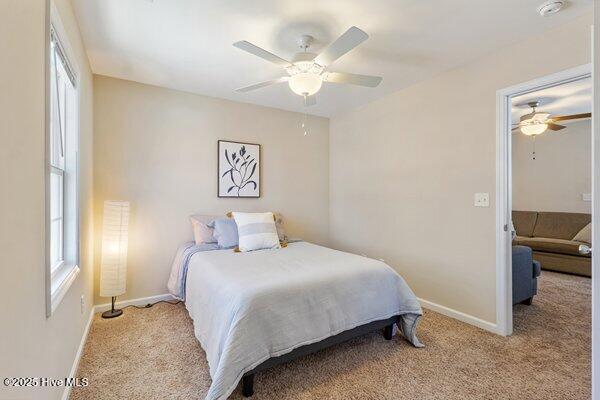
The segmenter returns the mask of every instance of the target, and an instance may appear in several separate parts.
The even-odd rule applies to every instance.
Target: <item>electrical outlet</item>
[[[84,295],[81,295],[80,302],[80,312],[83,314],[84,313],[85,305]]]
[[[591,202],[592,201],[592,197],[591,193],[582,193],[582,200],[587,202]]]
[[[474,203],[475,207],[489,207],[489,193],[475,193],[474,198]]]

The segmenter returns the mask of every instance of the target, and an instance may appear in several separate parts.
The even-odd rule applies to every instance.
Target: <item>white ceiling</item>
[[[567,115],[583,113],[591,113],[592,109],[592,78],[587,78],[576,81],[560,85],[518,96],[512,99],[512,122],[517,124],[522,115],[530,113],[531,109],[526,103],[539,100],[540,104],[536,111],[549,113],[553,116]]]
[[[307,109],[312,114],[329,116],[365,103],[483,55],[498,48],[565,23],[583,14],[592,12],[592,0],[571,0],[564,10],[550,17],[542,17],[535,11],[541,0],[325,0],[83,0],[72,0],[74,5],[94,73],[222,98],[296,111],[304,111],[301,98],[293,93],[285,83],[243,94],[235,92],[235,88],[281,76],[283,72],[281,68],[233,47],[232,42],[246,40],[288,59],[298,50],[296,41],[301,34],[310,34],[316,38],[312,51],[317,52],[354,24],[371,35],[368,40],[333,64],[330,70],[382,76],[384,82],[375,89],[325,83],[318,95],[318,104]]]

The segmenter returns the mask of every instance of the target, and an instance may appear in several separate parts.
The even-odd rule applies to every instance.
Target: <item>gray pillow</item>
[[[237,225],[234,219],[228,218],[218,218],[211,222],[208,226],[214,229],[214,233],[213,234],[220,248],[232,248],[238,246],[239,238],[238,234]]]

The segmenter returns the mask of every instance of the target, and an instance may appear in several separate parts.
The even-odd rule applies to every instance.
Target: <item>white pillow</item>
[[[582,228],[572,240],[582,242],[589,244],[591,244],[592,236],[592,223],[590,222],[583,228]]]
[[[276,249],[281,248],[274,219],[273,213],[269,212],[265,213],[250,213],[232,212],[233,217],[237,225],[239,238],[239,250],[242,252],[264,249]]]

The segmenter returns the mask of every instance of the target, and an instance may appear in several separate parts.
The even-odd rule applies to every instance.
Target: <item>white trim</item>
[[[595,24],[592,28],[592,60],[595,60],[592,78],[594,91],[592,119],[592,207],[592,249],[597,252],[592,256],[592,400],[600,400],[600,305],[599,301],[600,297],[598,290],[600,290],[600,257],[596,254],[600,247],[600,235],[598,234],[600,227],[600,157],[600,133],[599,129],[600,125],[600,79],[598,79],[600,72],[600,62],[597,61],[600,54],[600,42],[599,38],[600,28],[600,9],[598,1],[596,1],[595,16]]]
[[[80,268],[76,265],[75,266],[71,266],[64,276],[58,273],[53,274],[53,280],[60,280],[60,282],[56,288],[57,289],[52,290],[52,284],[51,287],[51,293],[50,297],[51,305],[51,313],[53,313],[59,305],[80,272]]]
[[[508,314],[509,304],[512,308],[512,281],[510,277],[512,273],[512,257],[508,256],[511,243],[510,220],[509,210],[512,210],[511,179],[511,136],[503,134],[510,131],[510,101],[508,96],[499,90],[497,94],[497,103],[496,118],[497,122],[496,145],[497,152],[496,157],[496,206],[496,322],[499,333],[504,336],[510,335],[513,331],[512,316]]]
[[[50,33],[52,28],[60,41],[61,47],[75,76],[76,81],[75,85],[77,110],[77,145],[79,149],[81,141],[81,111],[80,70],[76,55],[72,49],[58,10],[53,2],[46,0],[45,41],[45,135],[45,166],[50,165],[50,141],[50,98],[51,94],[50,85],[51,80],[50,55]],[[68,279],[61,283],[59,293],[55,294],[52,290],[53,276],[50,263],[50,225],[47,220],[50,213],[50,188],[49,169],[45,174],[45,228],[44,232],[45,266],[45,279],[46,317],[50,318],[79,272],[78,267],[71,271]],[[75,170],[76,187],[75,200],[76,208],[75,212],[77,235],[75,254],[76,258],[75,263],[79,263],[81,241],[80,198],[79,155],[77,150]]]
[[[420,302],[422,307],[436,312],[441,314],[480,328],[487,331],[497,334],[501,334],[498,325],[493,323],[470,315],[436,303],[420,298],[418,298],[419,302]]]
[[[510,229],[504,230],[505,225],[510,226],[512,204],[511,185],[511,138],[510,101],[511,97],[590,77],[592,68],[590,63],[516,85],[497,91],[497,120],[496,143],[496,281],[496,313],[498,332],[502,335],[509,335],[513,333],[512,310],[512,271],[511,236]]]
[[[85,345],[87,341],[88,334],[92,323],[95,312],[95,307],[91,307],[90,314],[79,345],[71,370],[69,374],[69,378],[75,378]],[[62,400],[68,400],[71,392],[72,388],[71,386],[65,386],[62,397],[61,396]]]
[[[82,336],[79,347],[75,356],[69,376],[69,378],[75,378],[77,373],[78,368],[88,336],[91,325],[95,314],[99,312],[108,311],[111,307],[111,303],[94,305],[90,311],[89,318]],[[121,301],[116,303],[117,306],[122,307],[132,305],[142,306],[147,304],[165,300],[171,301],[172,300],[178,300],[170,294],[162,294],[160,295]],[[62,400],[68,400],[71,392],[71,387],[65,387],[62,397]]]
[[[45,165],[50,165],[50,97],[52,92],[50,88],[51,75],[50,62],[50,41],[51,31],[53,31],[66,58],[75,80],[75,88],[77,109],[77,151],[81,142],[81,109],[80,70],[76,55],[68,40],[68,36],[61,20],[60,14],[52,1],[46,1],[46,27],[45,50],[45,96],[46,100],[45,109]],[[52,290],[53,284],[56,278],[52,272],[52,267],[50,263],[50,225],[47,220],[50,213],[50,170],[47,168],[45,176],[45,227],[44,234],[45,264],[46,318],[50,318],[79,272],[79,267],[75,266],[64,281],[60,283],[59,289]],[[71,261],[78,265],[81,252],[80,186],[79,171],[79,150],[75,154],[75,219],[76,238],[75,249],[75,259]]]
[[[147,297],[134,299],[130,299],[116,302],[115,305],[116,308],[130,306],[130,305],[143,306],[149,303],[154,303],[160,301],[167,301],[178,300],[170,294],[162,294],[154,296]],[[103,312],[111,309],[111,303],[106,303],[104,304],[100,304],[95,306],[95,312]]]

